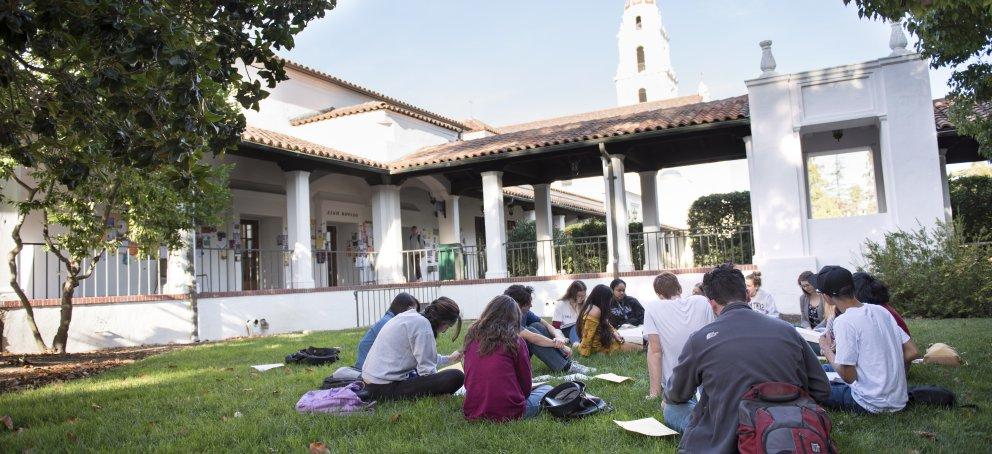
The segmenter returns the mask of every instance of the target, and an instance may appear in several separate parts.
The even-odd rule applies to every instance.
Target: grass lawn
[[[614,404],[615,411],[572,422],[560,422],[545,414],[534,420],[504,424],[468,423],[461,417],[461,397],[434,398],[411,402],[379,404],[374,413],[345,417],[297,414],[293,407],[302,393],[314,388],[339,365],[352,363],[360,330],[238,340],[200,346],[159,355],[88,378],[0,396],[0,415],[10,415],[21,432],[13,433],[0,426],[0,452],[108,451],[117,452],[304,452],[311,441],[325,441],[333,452],[576,452],[672,452],[678,438],[656,439],[626,433],[613,424],[612,419],[625,420],[654,416],[661,420],[658,402],[645,401],[647,377],[644,354],[589,358],[584,362],[605,371],[636,377],[636,382],[619,385],[596,380],[591,382],[588,390]],[[843,452],[986,452],[992,444],[992,347],[989,343],[992,319],[970,320],[909,321],[916,341],[923,348],[938,340],[956,347],[969,364],[959,369],[915,364],[910,375],[910,384],[935,384],[952,388],[962,402],[977,404],[981,409],[940,410],[920,407],[894,415],[862,417],[834,413],[834,435]],[[284,355],[308,345],[344,347],[345,353],[342,363],[317,368],[291,367],[255,374],[248,365],[281,362]],[[447,336],[440,341],[443,353],[455,348]],[[547,373],[543,365],[537,363],[534,374]]]

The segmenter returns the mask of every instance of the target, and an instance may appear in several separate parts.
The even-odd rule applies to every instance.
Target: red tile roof
[[[427,111],[409,109],[396,104],[384,101],[372,101],[364,103],[338,108],[330,108],[317,113],[295,118],[290,121],[290,125],[297,126],[345,116],[381,110],[387,110],[399,113],[431,124],[458,132],[465,131],[469,127],[459,122],[425,112]]]
[[[494,134],[499,134],[505,132],[501,128],[497,128],[490,125],[477,119],[471,118],[472,119],[463,120],[459,122],[466,126],[466,132],[486,131],[490,132]]]
[[[955,126],[951,122],[948,116],[948,110],[950,106],[950,101],[945,98],[942,98],[933,100],[935,121],[937,132],[944,131],[954,130]],[[986,118],[992,116],[992,103],[987,103],[976,106],[975,115]]]
[[[552,205],[571,209],[591,214],[600,215],[605,215],[604,201],[553,188],[550,188]],[[504,196],[513,197],[529,201],[533,201],[535,197],[533,188],[529,186],[514,186],[503,188]]]
[[[502,133],[514,132],[570,123],[593,120],[623,115],[628,115],[648,111],[699,103],[703,101],[699,94],[691,95],[668,99],[606,109],[546,119],[530,122],[503,126],[499,128]]]
[[[364,165],[380,169],[388,169],[385,164],[301,139],[288,135],[248,125],[242,135],[242,142],[258,144],[307,155]]]
[[[528,150],[557,145],[631,134],[749,118],[747,95],[708,102],[658,108],[600,118],[595,118],[512,132],[466,141],[459,141],[425,148],[390,164],[391,170],[401,170],[422,166],[489,156],[502,155],[524,150]]]

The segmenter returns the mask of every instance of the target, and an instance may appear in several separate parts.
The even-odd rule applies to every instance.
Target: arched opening
[[[646,88],[640,88],[638,91],[638,98],[640,103],[648,102],[647,101],[647,97]]]
[[[644,50],[643,46],[639,46],[636,50],[637,68],[638,72],[642,72],[646,70]]]
[[[637,16],[635,19],[635,28],[638,30],[642,29],[642,21],[641,16]]]

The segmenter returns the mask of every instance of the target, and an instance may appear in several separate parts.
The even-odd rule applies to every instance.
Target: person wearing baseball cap
[[[874,414],[900,411],[904,408],[908,400],[905,364],[916,358],[919,353],[917,346],[899,326],[888,311],[879,306],[861,303],[854,296],[855,287],[852,273],[843,267],[835,266],[824,266],[817,275],[815,281],[816,291],[822,295],[828,304],[835,305],[841,313],[833,321],[833,337],[828,333],[820,338],[821,351],[829,363],[823,369],[838,372],[844,383],[831,383],[831,394],[825,405],[830,408],[854,412]]]

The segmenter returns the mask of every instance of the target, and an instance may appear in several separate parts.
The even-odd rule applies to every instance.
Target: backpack
[[[912,386],[908,389],[909,403],[915,405],[921,404],[938,406],[950,408],[956,406],[956,396],[951,390],[942,387],[930,385]]]
[[[612,407],[600,398],[586,393],[585,388],[585,383],[578,381],[569,381],[556,386],[545,394],[540,405],[555,417],[563,419],[579,418],[593,414],[603,410],[612,410]]]
[[[741,453],[778,453],[783,452],[806,453],[836,453],[837,450],[830,438],[832,423],[826,411],[815,402],[804,389],[791,384],[775,382],[767,382],[752,386],[743,396],[739,405],[738,448]]]
[[[295,406],[296,410],[301,413],[325,413],[341,415],[345,415],[374,409],[375,402],[364,402],[360,396],[364,386],[362,382],[355,382],[343,387],[337,388],[309,391],[302,396]]]
[[[299,364],[316,365],[329,364],[338,361],[340,352],[339,348],[319,348],[311,346],[285,357],[285,363],[290,364],[294,363]]]

